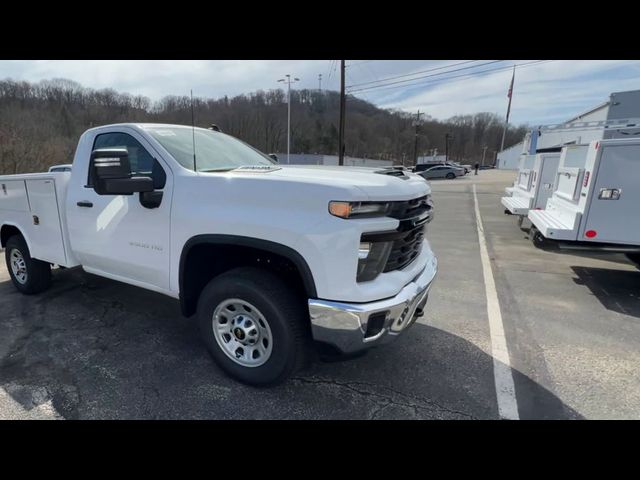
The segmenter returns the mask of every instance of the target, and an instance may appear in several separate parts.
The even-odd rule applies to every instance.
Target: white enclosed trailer
[[[557,246],[561,248],[597,250],[631,253],[640,252],[640,138],[592,141],[588,146],[570,146],[563,148],[555,182],[555,189],[544,210],[529,210],[528,217],[532,223],[531,236],[535,243],[541,246]]]
[[[555,177],[560,157],[560,153],[541,153],[536,155],[526,155],[526,159],[523,163],[523,167],[519,170],[517,179],[512,191],[512,196],[501,197],[501,202],[505,209],[505,213],[521,216],[520,223],[531,209],[543,209],[553,192]]]

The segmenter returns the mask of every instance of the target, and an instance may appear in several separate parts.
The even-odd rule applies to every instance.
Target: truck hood
[[[363,197],[362,200],[380,201],[385,200],[406,200],[426,195],[431,193],[430,185],[421,176],[405,171],[403,176],[389,174],[389,169],[381,168],[337,166],[304,166],[280,165],[276,169],[253,172],[239,171],[228,172],[233,176],[256,176],[261,178],[314,185],[326,185],[327,187],[348,189],[353,191],[355,197]]]

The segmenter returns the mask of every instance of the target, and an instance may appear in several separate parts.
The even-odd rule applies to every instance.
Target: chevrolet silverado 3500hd
[[[178,298],[184,316],[196,316],[204,343],[219,366],[236,379],[256,386],[282,382],[300,366],[310,340],[330,345],[339,352],[350,353],[389,341],[405,330],[422,314],[438,264],[424,235],[433,214],[429,183],[417,175],[392,169],[333,167],[281,166],[271,158],[221,131],[173,125],[149,124],[118,124],[89,129],[81,136],[70,171],[0,176],[0,235],[10,276],[16,288],[27,295],[41,292],[51,284],[51,266],[81,267],[88,272]]]

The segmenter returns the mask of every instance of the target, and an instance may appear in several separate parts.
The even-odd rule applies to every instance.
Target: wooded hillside
[[[133,96],[110,89],[94,90],[65,79],[55,79],[37,83],[19,82],[8,80],[0,81],[0,174],[6,174],[42,171],[55,164],[71,163],[78,138],[85,129],[103,124],[123,122],[150,122],[191,124],[190,97],[167,96],[156,102],[142,96]],[[240,138],[266,153],[286,151],[287,106],[285,93],[280,89],[217,99],[194,98],[195,122],[197,126],[219,125],[223,131]],[[350,95],[347,100],[346,151],[347,156],[393,160],[397,163],[411,163],[413,159],[415,131],[414,116],[405,112],[386,110]],[[471,162],[479,161],[482,156],[483,146],[487,146],[486,163],[492,163],[502,135],[502,119],[491,113],[479,113],[474,115],[457,116],[445,121],[437,121],[427,116],[420,127],[418,155],[430,154],[435,147],[441,155],[445,152],[445,132],[453,135],[450,145],[450,159]],[[292,94],[292,153],[338,154],[339,93],[333,91],[295,90]],[[525,126],[509,129],[505,147],[522,140],[526,130]]]

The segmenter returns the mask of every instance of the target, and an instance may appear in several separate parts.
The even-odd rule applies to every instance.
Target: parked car
[[[426,179],[444,178],[449,179],[453,179],[460,176],[464,175],[464,171],[461,169],[445,165],[438,165],[418,173],[421,176]]]
[[[179,301],[184,316],[195,316],[204,343],[219,366],[231,376],[251,385],[272,385],[283,381],[303,365],[310,340],[329,345],[339,352],[351,353],[394,340],[422,315],[438,265],[426,238],[426,227],[433,215],[430,184],[412,174],[399,176],[397,170],[336,166],[280,166],[271,157],[220,131],[176,125],[146,124],[117,124],[89,129],[80,137],[71,171],[0,176],[0,241],[6,256],[7,270],[16,289],[27,295],[43,292],[52,282],[51,266],[82,267],[85,271],[167,295]]]
[[[460,175],[464,175],[470,171],[464,166],[457,164],[453,162],[430,162],[428,163],[424,163],[416,165],[413,169],[414,173],[419,173],[427,170],[436,166],[448,166],[453,168],[459,170]]]

